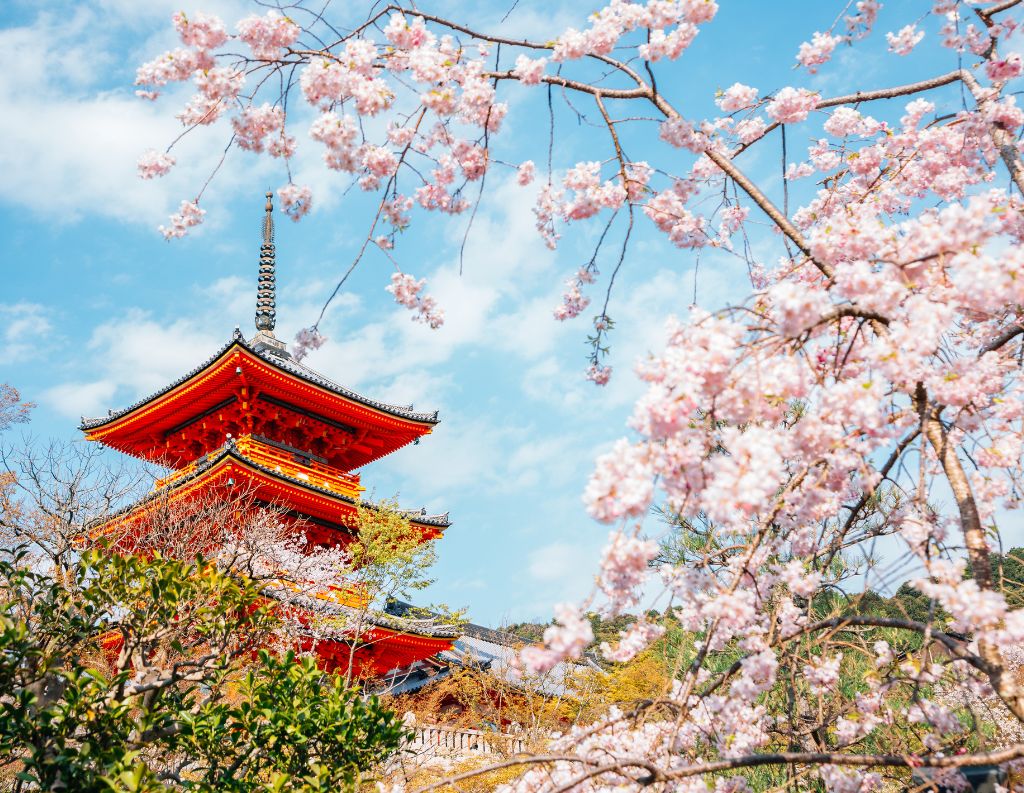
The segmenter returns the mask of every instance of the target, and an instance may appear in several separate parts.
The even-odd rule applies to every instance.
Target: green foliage
[[[338,677],[321,673],[311,659],[279,658],[257,647],[266,642],[276,622],[253,582],[227,574],[201,559],[191,562],[91,552],[85,553],[67,580],[58,581],[33,571],[22,554],[0,564],[0,781],[16,791],[24,788],[84,791],[323,791],[355,788],[360,775],[394,751],[402,737],[402,725],[374,699],[364,700]]]
[[[194,717],[188,718],[182,746],[191,755],[205,760],[200,766],[206,785],[215,790],[245,791],[262,789],[262,780],[270,780],[267,790],[327,790],[348,789],[356,786],[361,772],[381,762],[402,741],[404,727],[394,714],[383,709],[374,696],[364,701],[339,675],[322,675],[311,658],[297,660],[290,653],[279,659],[261,650],[259,669],[248,672],[240,687],[238,705],[222,701],[206,703]]]
[[[997,587],[1001,589],[1007,601],[1009,608],[1014,609],[1024,608],[1024,548],[1013,548],[1005,554],[991,553],[990,558],[992,579]],[[965,573],[965,577],[972,577],[969,569]]]
[[[346,578],[369,596],[372,602],[381,607],[396,596],[423,589],[433,582],[427,575],[437,559],[434,540],[425,540],[420,531],[411,525],[406,514],[399,509],[396,500],[392,499],[372,505],[363,502],[357,506],[356,523],[357,539],[346,548],[351,557],[351,567]]]

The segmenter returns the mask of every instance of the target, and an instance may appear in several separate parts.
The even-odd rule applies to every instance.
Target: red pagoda
[[[173,470],[157,482],[152,495],[124,513],[118,520],[129,520],[157,498],[179,500],[241,484],[257,503],[271,505],[300,524],[314,545],[344,545],[353,538],[356,505],[365,489],[356,470],[428,435],[438,422],[438,412],[427,413],[370,399],[337,384],[296,360],[275,336],[275,252],[271,196],[268,192],[260,254],[255,336],[247,341],[236,327],[231,339],[202,364],[156,393],[128,407],[99,418],[81,420],[87,439]],[[446,625],[376,613],[370,615],[371,625],[358,636],[355,660],[366,673],[382,675],[451,648],[458,631]],[[352,641],[342,637],[317,641],[317,652],[326,668],[347,665]],[[423,511],[406,514],[425,539],[438,538],[449,525],[447,515],[427,515]],[[326,604],[343,612],[347,600],[334,594]]]

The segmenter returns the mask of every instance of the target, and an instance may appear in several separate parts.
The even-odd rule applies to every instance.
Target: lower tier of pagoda
[[[278,602],[291,623],[299,625],[301,650],[315,654],[322,668],[344,674],[351,668],[355,677],[378,679],[390,673],[394,674],[420,661],[452,649],[461,632],[458,626],[430,616],[423,618],[399,616],[367,608],[365,600],[360,601],[349,594],[300,592],[289,587],[271,586],[264,590],[267,597]]]
[[[377,679],[397,672],[425,659],[450,650],[456,637],[452,631],[443,630],[441,635],[420,635],[378,625],[372,625],[361,632],[353,655],[351,640],[337,639],[317,640],[303,639],[303,649],[314,652],[322,669],[342,674],[347,674],[351,655],[353,676],[360,679],[372,678]]]
[[[358,508],[363,490],[358,476],[310,460],[264,438],[244,435],[158,481],[148,497],[95,526],[88,540],[94,544],[105,541],[114,552],[148,552],[162,548],[149,538],[165,534],[167,515],[208,514],[211,503],[230,505],[220,521],[237,525],[245,509],[272,510],[281,521],[304,533],[310,546],[344,546],[356,537]],[[346,673],[350,668],[359,677],[378,677],[449,649],[458,634],[452,627],[429,620],[408,619],[369,611],[365,596],[334,587],[319,593],[299,592],[279,581],[264,591],[267,596],[287,606],[289,613],[310,626],[327,615],[339,627],[326,634],[320,625],[299,642],[315,653],[323,668]],[[411,527],[426,541],[440,537],[449,524],[446,515],[427,515],[422,511],[404,511]],[[205,543],[190,549],[211,557],[218,549],[216,538],[230,528],[209,526]]]

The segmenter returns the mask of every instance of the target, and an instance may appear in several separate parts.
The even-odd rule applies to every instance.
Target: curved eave
[[[82,419],[80,429],[91,437],[95,434],[97,440],[110,431],[114,426],[155,402],[171,396],[191,381],[217,365],[237,347],[252,355],[284,375],[296,378],[306,384],[320,389],[332,395],[388,416],[417,424],[425,425],[426,431],[439,423],[438,412],[424,413],[371,399],[336,383],[299,363],[256,349],[248,343],[237,330],[231,340],[200,365],[160,390],[125,408],[111,412],[108,416]]]
[[[144,499],[114,515],[113,518],[125,515],[162,495],[183,489],[188,490],[202,479],[212,474],[216,469],[230,460],[259,474],[292,487],[296,487],[319,496],[354,508],[358,502],[353,498],[285,474],[256,462],[243,455],[233,443],[222,447],[194,470],[150,494]],[[447,514],[430,516],[426,515],[414,516],[407,511],[402,511],[411,524],[432,531],[442,532],[451,526]],[[372,507],[372,503],[366,502]]]

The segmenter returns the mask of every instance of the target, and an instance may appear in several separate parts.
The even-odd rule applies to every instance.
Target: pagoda
[[[108,521],[130,522],[159,500],[180,501],[242,485],[255,502],[276,510],[302,531],[313,546],[343,546],[354,538],[356,509],[364,490],[357,470],[427,435],[439,421],[437,412],[427,413],[370,399],[336,383],[296,360],[274,333],[276,321],[276,275],[272,194],[268,192],[259,262],[255,336],[247,341],[236,327],[229,341],[201,364],[166,387],[128,407],[99,418],[83,418],[81,428],[88,439],[133,456],[171,469],[149,496]],[[355,643],[355,661],[364,674],[384,675],[451,648],[458,632],[450,625],[371,612],[368,626],[356,638],[340,634],[316,641],[315,649],[324,668],[344,668]],[[404,513],[425,540],[439,538],[450,524],[446,515],[427,515],[423,510]],[[320,613],[333,609],[343,615],[353,601],[326,592],[310,607]]]

